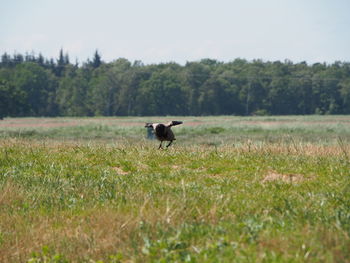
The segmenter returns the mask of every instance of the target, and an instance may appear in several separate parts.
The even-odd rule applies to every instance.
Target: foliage
[[[227,63],[206,59],[196,62],[189,62],[182,66],[173,62],[155,65],[144,65],[139,60],[132,63],[126,59],[120,58],[109,63],[104,63],[101,56],[96,50],[91,61],[89,60],[81,65],[71,63],[67,54],[60,50],[58,61],[45,59],[42,55],[28,54],[24,56],[20,54],[9,55],[6,53],[1,56],[0,71],[0,116],[110,116],[195,115],[267,115],[276,115],[335,114],[350,114],[349,88],[350,64],[346,62],[339,62],[308,65],[304,62],[294,64],[289,61],[264,62],[260,60],[247,61],[242,59],[236,59]]]

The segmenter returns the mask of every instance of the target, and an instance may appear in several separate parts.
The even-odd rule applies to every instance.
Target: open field
[[[7,119],[0,121],[0,262],[231,262],[350,262],[350,116],[327,116],[239,117],[221,116],[213,117],[57,118],[29,118]],[[157,150],[158,142],[145,139],[144,122],[172,119],[183,120],[184,124],[173,128],[178,140],[168,150]]]
[[[59,140],[89,141],[93,142],[100,141],[107,143],[116,143],[130,141],[135,141],[139,142],[146,137],[144,122],[150,122],[167,121],[176,119],[183,120],[184,124],[174,128],[178,139],[177,144],[182,145],[237,145],[248,141],[270,143],[300,142],[327,145],[336,144],[339,139],[350,143],[350,116],[308,116],[254,117],[212,116],[214,117],[112,117],[90,118],[6,118],[0,122],[0,138],[50,139]]]

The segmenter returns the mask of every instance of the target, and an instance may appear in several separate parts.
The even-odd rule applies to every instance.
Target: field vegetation
[[[6,118],[0,122],[0,262],[350,262],[350,116],[309,116],[249,117],[220,116],[212,117],[33,118]],[[177,140],[168,150],[157,150],[158,141],[146,139],[145,122],[174,120],[183,120],[184,124],[173,128]]]

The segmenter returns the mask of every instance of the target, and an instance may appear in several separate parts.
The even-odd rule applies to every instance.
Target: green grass
[[[225,122],[226,117],[222,116],[217,121],[222,121],[221,125],[210,117],[186,119],[192,121],[204,122],[197,126],[175,126],[178,141],[167,150],[157,150],[158,142],[138,139],[138,135],[144,135],[145,131],[137,126],[115,128],[108,124],[99,137],[83,137],[78,133],[65,133],[64,129],[73,129],[78,127],[66,127],[55,135],[47,128],[35,128],[36,135],[25,137],[9,133],[9,128],[2,128],[4,137],[0,141],[0,262],[218,262],[350,262],[350,161],[346,119],[338,122],[328,117],[304,120],[299,117],[251,118],[242,120],[261,127],[257,130],[237,117],[239,123]],[[260,124],[256,121],[281,123],[285,118],[292,127],[306,127],[293,134],[288,133],[289,128]],[[80,126],[85,132],[89,128],[98,126],[99,119],[82,119],[88,123]],[[118,138],[112,138],[110,133],[124,129],[125,133]],[[265,133],[270,132],[277,137],[270,142]],[[306,122],[319,126],[318,130],[309,128]],[[322,128],[328,125],[336,128],[332,131]],[[143,123],[147,118],[131,119]],[[314,130],[314,136],[304,135]],[[95,134],[90,130],[85,134]]]

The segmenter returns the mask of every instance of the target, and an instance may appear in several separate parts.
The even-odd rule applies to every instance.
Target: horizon
[[[118,57],[113,59],[109,61],[105,61],[102,54],[96,49],[90,57],[86,58],[86,61],[72,60],[70,54],[62,49],[64,56],[68,56],[70,64],[77,64],[79,67],[92,60],[96,50],[100,56],[103,63],[112,63],[120,59],[125,59],[131,63],[140,62],[145,66],[151,65],[170,64],[174,63],[184,67],[188,63],[199,63],[204,60],[211,60],[226,64],[227,63],[231,63],[237,60],[243,60],[249,63],[253,63],[257,61],[264,63],[272,63],[276,62],[285,63],[299,64],[304,63],[309,66],[316,64],[332,65],[336,63],[350,63],[350,61],[345,60],[325,61],[316,61],[311,63],[307,61],[293,61],[287,58],[282,60],[269,60],[258,58],[248,59],[240,57],[236,57],[231,60],[224,61],[213,58],[204,57],[197,60],[187,61],[180,63],[176,61],[170,61],[149,63],[145,63],[141,60],[137,59],[133,60],[123,57]],[[0,56],[6,54],[12,57],[17,55],[21,55],[25,58],[27,55],[36,57],[43,56],[44,60],[49,62],[50,60],[54,60],[54,62],[58,62],[60,49],[56,57],[47,57],[41,52],[27,51],[23,54],[19,52],[9,53],[5,51],[4,53],[0,54]]]

